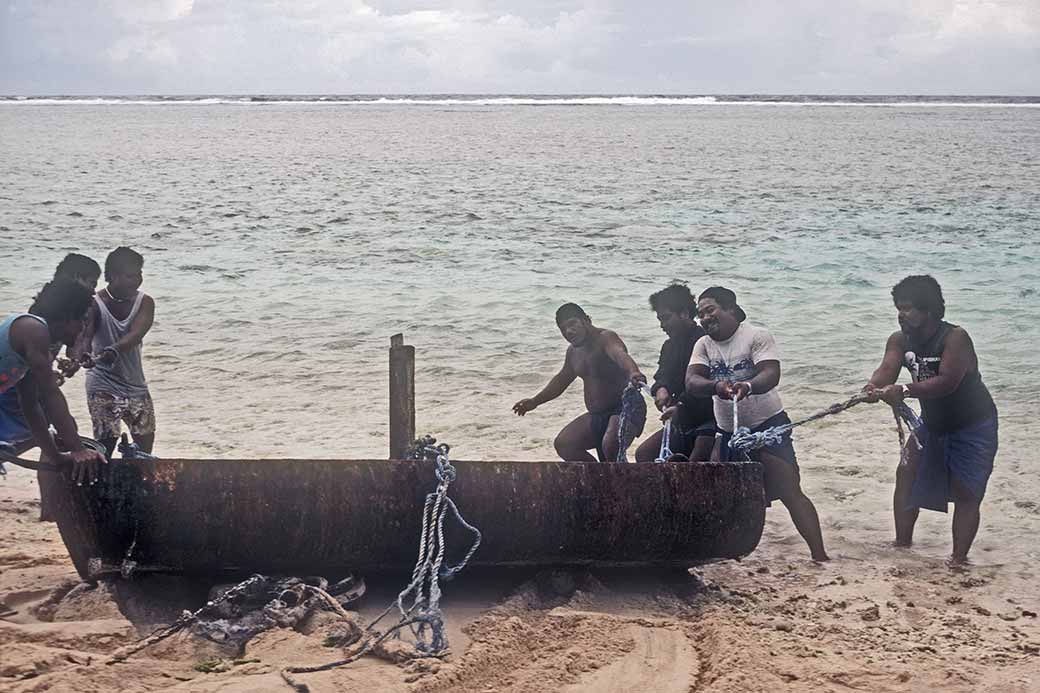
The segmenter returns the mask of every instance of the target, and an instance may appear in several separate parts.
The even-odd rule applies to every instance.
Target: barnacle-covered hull
[[[41,492],[56,521],[79,575],[90,578],[113,572],[158,571],[195,574],[250,573],[339,576],[346,573],[409,571],[416,560],[423,502],[436,483],[433,462],[370,460],[114,460],[96,486],[76,487],[67,472],[39,471]],[[764,522],[762,471],[757,463],[598,464],[594,463],[452,461],[458,473],[449,493],[467,520],[481,530],[484,538],[470,565],[499,566],[683,566],[749,554],[758,544]],[[448,528],[449,564],[469,546],[469,535]]]

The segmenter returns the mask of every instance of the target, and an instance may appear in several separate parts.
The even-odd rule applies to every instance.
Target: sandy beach
[[[770,509],[761,545],[750,557],[698,567],[688,576],[654,572],[501,574],[471,573],[445,585],[444,603],[452,652],[442,660],[424,659],[398,664],[371,656],[338,670],[294,676],[313,692],[346,690],[511,692],[558,691],[693,691],[720,692],[790,690],[847,691],[993,691],[1023,693],[1040,688],[1040,628],[1035,553],[1040,504],[1016,498],[1016,486],[1032,478],[1012,463],[1002,469],[984,506],[983,527],[968,569],[952,571],[943,558],[948,548],[948,518],[931,512],[922,516],[914,549],[890,547],[889,482],[867,467],[814,465],[806,462],[806,490],[816,498],[833,561],[821,565],[810,562],[782,507]],[[299,630],[277,629],[256,636],[241,654],[229,654],[183,633],[116,665],[104,664],[113,652],[203,601],[207,585],[176,578],[156,577],[91,586],[80,585],[54,524],[38,522],[39,504],[35,475],[15,468],[0,486],[0,606],[14,613],[0,619],[0,691],[139,691],[230,692],[291,690],[279,673],[283,667],[322,664],[342,657],[342,650],[323,646],[330,621],[321,619]],[[378,613],[400,585],[373,582],[358,605],[362,619]]]
[[[76,432],[111,447],[125,429],[154,466],[118,470],[51,512],[62,478],[46,470],[47,514],[62,517],[75,566],[55,522],[43,522],[38,474],[10,465],[0,479],[0,693],[558,693],[1040,693],[1040,370],[1030,366],[1040,335],[1040,0],[772,2],[108,0],[100,2],[16,1],[0,8],[0,395],[0,437],[24,443],[23,413],[46,448],[44,422],[71,443]],[[574,468],[587,449],[611,446],[615,406],[633,421],[623,388],[644,379],[688,407],[672,421],[709,438],[688,397],[753,396],[715,426],[775,447],[761,483],[793,507],[802,535],[779,500],[761,518],[757,467]],[[902,452],[892,409],[857,396],[870,386],[906,384],[902,394],[923,417],[955,476],[917,485],[961,499],[955,562],[951,514],[922,510],[910,547],[900,502],[900,547],[894,546],[893,490]],[[428,649],[391,634],[398,614],[365,631],[413,583],[412,621],[429,627]],[[62,369],[64,407],[45,364],[62,342],[83,370]],[[434,437],[444,456],[386,468],[423,436]],[[653,405],[628,458],[663,425]],[[438,586],[431,574],[458,561],[470,563]],[[304,573],[249,577],[250,569]],[[67,524],[106,515],[96,528]],[[687,313],[707,334],[697,344]]]

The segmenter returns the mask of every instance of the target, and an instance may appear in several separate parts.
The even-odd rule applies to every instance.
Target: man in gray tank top
[[[154,300],[139,290],[142,280],[143,256],[129,248],[121,246],[110,253],[105,262],[106,287],[97,293],[90,311],[79,351],[89,371],[86,378],[88,407],[92,420],[95,439],[105,445],[109,458],[113,454],[124,423],[129,429],[135,444],[146,453],[152,453],[155,433],[154,408],[142,367],[142,343],[154,321]]]
[[[952,524],[953,546],[951,563],[964,564],[980,523],[980,508],[998,447],[998,420],[996,407],[981,377],[975,350],[969,334],[962,328],[944,321],[945,303],[939,283],[929,275],[907,276],[891,290],[901,329],[889,337],[883,359],[863,391],[894,406],[910,397],[920,400],[924,423],[917,435],[924,448],[918,453],[911,444],[908,462],[897,469],[893,506],[897,546],[910,546],[920,507],[946,513],[949,501],[955,503]],[[912,376],[909,384],[895,384],[902,367]]]

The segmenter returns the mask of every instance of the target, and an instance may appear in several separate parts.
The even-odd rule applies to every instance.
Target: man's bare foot
[[[892,542],[892,546],[898,548],[908,548],[912,547],[912,540],[905,540],[897,539]]]
[[[827,562],[831,560],[829,556],[825,553],[816,554],[812,555],[812,560],[817,563]]]
[[[969,568],[971,564],[966,555],[964,556],[951,555],[951,556],[947,561],[947,566],[952,570],[959,572],[963,572]]]

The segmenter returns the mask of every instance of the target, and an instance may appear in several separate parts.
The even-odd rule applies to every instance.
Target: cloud
[[[791,0],[787,2],[682,0],[636,3],[608,0],[178,0],[13,0],[0,10],[0,92],[47,93],[585,92],[1040,93],[1040,3],[1032,0]]]
[[[107,0],[106,4],[113,17],[127,24],[133,25],[150,24],[174,21],[191,15],[195,0]]]

